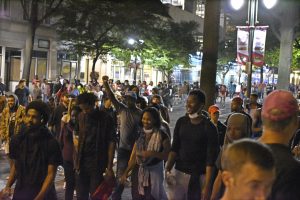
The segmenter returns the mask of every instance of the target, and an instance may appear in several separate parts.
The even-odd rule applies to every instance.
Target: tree
[[[200,34],[197,30],[197,22],[184,22],[178,23],[172,22],[168,22],[165,26],[157,30],[143,40],[143,44],[130,50],[129,48],[125,46],[121,49],[119,48],[112,50],[112,54],[118,59],[125,61],[126,65],[130,64],[129,63],[130,54],[134,54],[134,56],[140,56],[143,64],[151,65],[155,67],[163,72],[165,78],[169,80],[175,66],[181,65],[187,68],[190,67],[189,59],[189,54],[194,53],[199,50],[200,43],[197,41],[196,36]]]
[[[157,45],[154,57],[154,66],[161,70],[167,78],[169,80],[175,66],[181,65],[182,66],[188,68],[190,67],[190,59],[189,54],[196,54],[196,52],[200,50],[200,42],[196,39],[200,34],[197,29],[198,24],[192,21],[190,22],[181,22],[179,23],[171,22],[169,28],[164,31],[164,35],[156,42]],[[159,52],[158,55],[156,52]]]
[[[151,30],[160,26],[158,19],[166,14],[161,2],[157,0],[153,1],[144,0],[140,1],[134,0],[127,0],[123,1],[115,0],[66,0],[61,11],[61,17],[57,25],[58,31],[61,37],[71,49],[80,49],[79,52],[83,55],[87,55],[93,58],[92,77],[95,72],[95,67],[97,60],[108,53],[113,49],[117,47],[122,47],[125,45],[124,40],[132,35],[136,35],[141,38],[150,33],[154,33]],[[128,14],[129,10],[134,12],[134,14]]]
[[[278,80],[278,89],[288,89],[290,78],[290,74],[292,61],[293,43],[295,39],[300,33],[297,29],[300,23],[300,5],[298,1],[291,0],[287,1],[279,1],[277,6],[269,12],[270,16],[271,26],[273,32],[280,41],[279,65]]]
[[[29,82],[30,70],[31,68],[32,54],[35,36],[36,31],[39,26],[48,18],[54,14],[57,11],[63,0],[42,0],[44,1],[38,0],[20,0],[23,9],[24,17],[28,22],[28,27],[26,41],[26,47],[24,53],[24,67],[23,71],[22,78],[27,80],[27,85]]]
[[[204,22],[203,55],[202,70],[201,74],[200,85],[201,89],[203,89],[206,94],[207,100],[205,107],[206,108],[213,104],[214,104],[215,92],[216,68],[217,69],[218,48],[219,38],[219,28],[220,12],[220,8],[221,0],[213,0],[209,1],[206,1],[205,10],[206,9]]]

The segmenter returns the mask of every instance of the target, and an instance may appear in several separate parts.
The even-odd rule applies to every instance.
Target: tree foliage
[[[94,72],[96,63],[100,56],[106,54],[115,48],[124,46],[124,39],[133,36],[142,37],[152,30],[160,26],[158,19],[162,16],[166,16],[166,12],[162,6],[161,2],[156,0],[155,1],[141,0],[143,1],[131,0],[120,1],[116,0],[66,0],[62,9],[61,10],[61,17],[57,24],[57,29],[60,34],[61,38],[64,42],[63,44],[69,46],[69,49],[72,50],[81,55],[87,55],[93,58],[93,66],[92,71]]]
[[[299,70],[300,68],[300,38],[297,38],[295,41],[293,48],[293,52],[292,63],[291,68],[294,70]]]
[[[114,49],[112,52],[118,59],[123,60],[127,62],[130,61],[125,57],[129,58],[131,53],[135,56],[140,56],[142,60],[142,63],[153,66],[162,71],[163,71],[168,79],[173,70],[174,66],[180,65],[186,67],[190,66],[189,60],[190,62],[189,54],[193,53],[194,55],[199,49],[200,44],[197,40],[197,36],[200,34],[197,30],[197,22],[185,22],[177,23],[169,21],[167,24],[165,21],[165,26],[158,29],[146,38],[143,38],[143,43],[141,44],[137,42],[135,46],[131,49],[127,46],[124,46],[122,50],[118,49]]]
[[[199,34],[197,30],[197,22],[191,22],[174,23],[169,17],[163,4],[158,0],[151,1],[147,0],[130,0],[120,1],[116,0],[112,1],[108,0],[66,0],[61,11],[61,17],[57,24],[57,29],[63,41],[63,44],[68,46],[69,50],[80,55],[87,55],[93,58],[93,72],[95,69],[95,65],[98,59],[110,52],[118,59],[123,60],[127,66],[130,61],[130,55],[140,56],[143,63],[154,66],[164,71],[169,74],[175,65],[181,64],[189,67],[189,54],[197,51],[200,46],[196,39]],[[130,46],[127,41],[129,38],[133,38],[136,42],[135,44]]]

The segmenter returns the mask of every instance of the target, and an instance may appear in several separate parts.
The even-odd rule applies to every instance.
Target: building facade
[[[29,27],[29,23],[25,19],[22,6],[19,0],[2,0],[0,3],[0,70],[0,76],[7,86],[9,90],[14,90],[15,86],[22,76],[22,72],[24,67],[24,51],[27,47],[26,45],[27,31]],[[57,42],[56,33],[50,26],[50,20],[46,19],[42,25],[40,25],[36,32],[33,49],[31,68],[30,81],[33,79],[34,75],[38,75],[40,79],[45,78],[52,78],[56,76],[57,60]]]

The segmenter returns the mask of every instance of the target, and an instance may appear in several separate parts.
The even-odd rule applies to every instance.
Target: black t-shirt
[[[96,166],[97,160],[95,159],[97,152],[96,148],[97,148],[95,140],[96,142],[97,138],[97,121],[93,120],[90,120],[88,124],[86,125],[88,132],[88,134],[86,134],[84,144],[82,153],[83,157],[81,158],[83,158],[82,162],[86,163],[87,168],[90,169],[96,170],[97,168],[97,164]]]
[[[299,174],[300,170],[300,162],[295,159],[292,154],[288,146],[286,146],[282,144],[266,144],[271,148],[274,158],[275,158],[276,176],[275,182],[273,184],[271,196],[271,199],[281,192],[282,188],[284,188],[285,184],[289,183],[294,181],[294,176],[295,174]],[[299,177],[296,178],[299,179]]]
[[[77,164],[77,169],[80,165],[80,170],[104,170],[107,164],[109,143],[116,141],[116,136],[114,124],[112,118],[106,113],[102,111],[98,110],[94,110],[89,114],[84,113],[80,113],[79,118],[79,150]]]
[[[14,193],[14,196],[17,200],[19,196],[20,197],[24,198],[25,193],[27,199],[32,199],[38,194],[47,175],[49,165],[53,165],[55,166],[62,165],[62,158],[61,151],[59,145],[57,141],[50,133],[47,129],[42,129],[47,132],[43,135],[41,135],[39,139],[34,138],[30,136],[24,136],[24,132],[13,136],[11,140],[9,157],[15,161],[16,173],[16,185]],[[52,199],[55,195],[55,189],[53,185],[47,194],[48,199]]]
[[[200,124],[192,124],[188,116],[184,116],[179,119],[176,123],[171,150],[172,151],[177,153],[176,163],[175,167],[176,169],[185,173],[196,175],[200,175],[205,173],[206,166],[214,166],[218,154],[219,148],[217,130],[215,126],[208,119],[203,116]]]
[[[224,142],[224,139],[226,132],[227,127],[222,123],[223,122],[218,121],[217,126],[218,131],[219,145],[222,146],[223,146]]]

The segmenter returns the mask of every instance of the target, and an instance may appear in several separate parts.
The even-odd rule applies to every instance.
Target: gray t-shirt
[[[117,110],[120,117],[119,116],[120,122],[120,140],[119,147],[128,150],[132,150],[135,142],[138,137],[138,132],[139,122],[141,118],[142,110],[138,109],[129,109],[126,105],[122,104],[120,104],[118,109]]]

